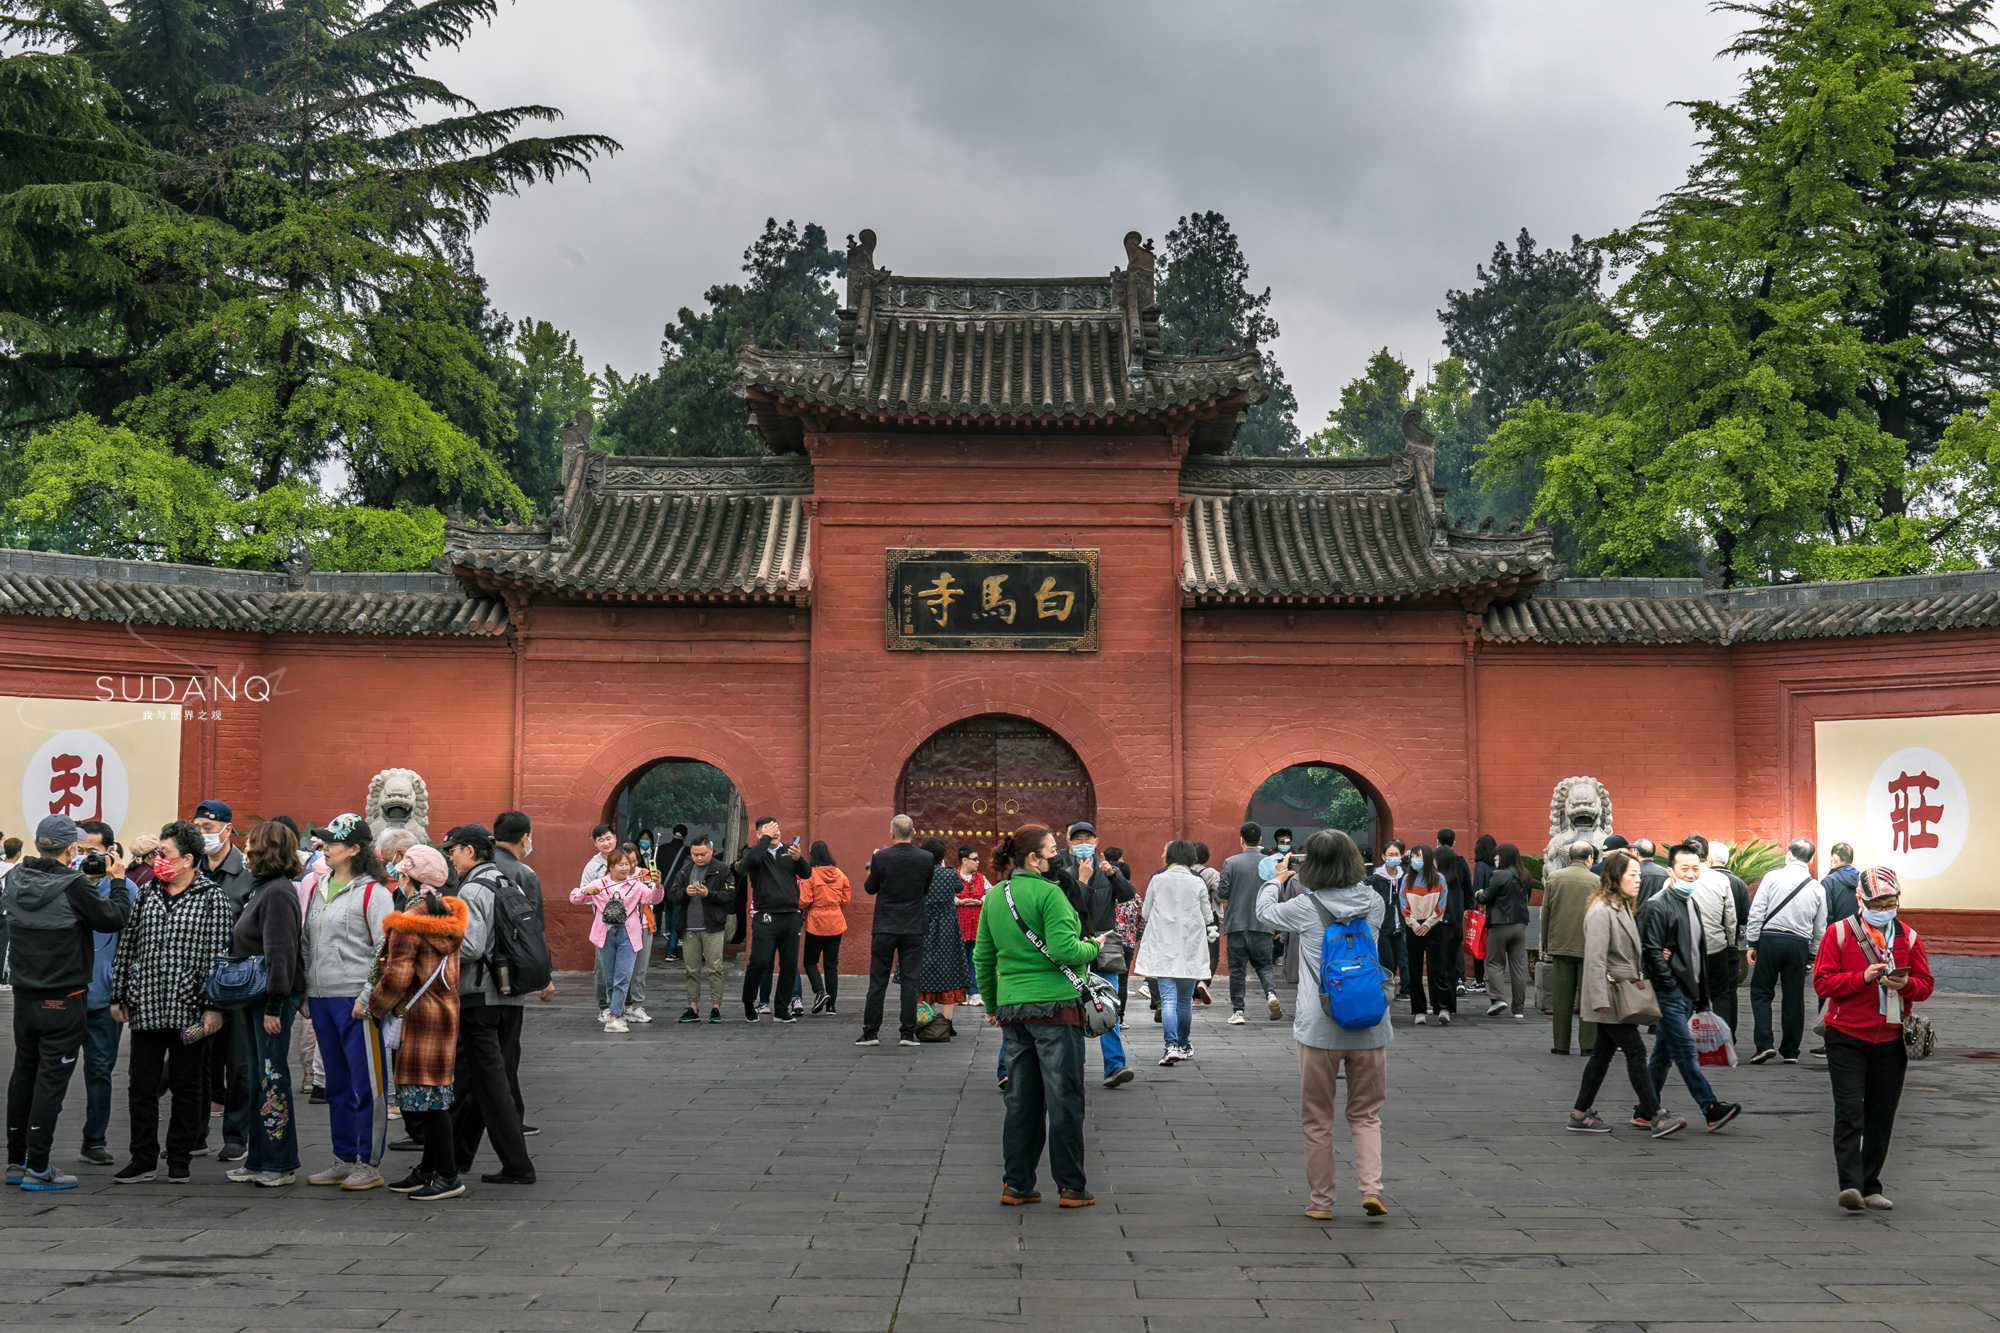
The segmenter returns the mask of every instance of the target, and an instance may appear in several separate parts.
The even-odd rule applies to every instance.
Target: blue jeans
[[[1153,978],[1153,984],[1160,996],[1164,1030],[1164,1045],[1168,1049],[1190,1045],[1191,1015],[1193,995],[1196,983],[1195,979]]]
[[[86,1095],[86,1111],[82,1134],[82,1148],[106,1147],[112,1100],[112,1077],[118,1056],[124,1026],[111,1017],[110,1008],[88,1011],[83,1054]]]
[[[1099,1038],[1102,1056],[1104,1076],[1108,1077],[1126,1067],[1126,1057],[1122,1041],[1122,1019],[1120,1024]],[[1111,981],[1122,997],[1124,993],[1124,977],[1115,974],[1097,973]]]
[[[1003,1180],[1018,1192],[1033,1192],[1043,1149],[1047,1146],[1051,1172],[1060,1189],[1086,1190],[1082,1128],[1085,1109],[1083,1078],[1083,1030],[1075,1026],[1008,1024],[1003,1027],[1003,1051],[1011,1074],[1003,1133]]]
[[[623,1018],[635,958],[631,943],[623,926],[607,929],[604,944],[598,949],[598,973],[606,988],[607,1004],[613,1018]]]
[[[1694,1010],[1693,1003],[1682,990],[1658,993],[1662,1017],[1656,1025],[1656,1039],[1648,1068],[1656,1093],[1663,1091],[1669,1062],[1678,1067],[1690,1095],[1705,1113],[1718,1102],[1698,1063],[1695,1045],[1688,1024]]]
[[[256,1066],[255,1097],[245,1166],[252,1171],[295,1172],[300,1164],[298,1133],[289,1063],[289,1050],[293,1019],[298,1012],[297,999],[287,999],[281,1006],[279,1033],[270,1035],[265,1029],[262,1007],[237,1011],[235,1015],[254,1039]]]
[[[972,940],[963,941],[966,963],[966,972],[968,979],[968,995],[976,997],[979,993],[978,980],[973,961],[974,948],[976,941]]]

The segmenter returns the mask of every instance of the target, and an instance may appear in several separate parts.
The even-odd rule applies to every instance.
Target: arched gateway
[[[1236,458],[1237,427],[1268,390],[1254,349],[1177,350],[1160,329],[1153,256],[1142,238],[1078,255],[1082,277],[919,278],[876,265],[873,233],[851,244],[834,346],[741,348],[732,385],[766,453],[733,459],[636,457],[592,448],[587,418],[564,432],[560,485],[533,515],[452,515],[435,570],[382,574],[226,570],[0,550],[0,703],[35,727],[0,728],[0,777],[20,817],[95,800],[95,758],[121,749],[134,810],[187,812],[203,797],[314,822],[360,806],[375,771],[410,767],[428,781],[434,829],[527,810],[544,887],[557,897],[591,856],[590,830],[627,799],[627,820],[694,822],[653,803],[663,757],[715,765],[757,815],[821,840],[857,880],[900,802],[928,829],[981,843],[1029,817],[1057,824],[1087,815],[1141,867],[1177,834],[1229,851],[1252,794],[1282,768],[1344,768],[1353,791],[1288,789],[1267,825],[1371,821],[1378,838],[1452,828],[1540,847],[1553,783],[1589,771],[1646,832],[1723,831],[1861,839],[1878,768],[1912,745],[1965,764],[2000,722],[2000,570],[1761,589],[1708,590],[1698,579],[1561,579],[1548,533],[1459,530],[1433,480],[1434,443],[1414,413],[1385,457]],[[1905,907],[1939,952],[1992,954],[1994,898],[1976,874],[1905,880]],[[1689,763],[1663,766],[1630,740],[1633,717],[1685,740]],[[565,967],[589,966],[583,911],[552,902]],[[332,710],[350,740],[296,760]],[[849,929],[866,935],[873,899],[857,891]]]

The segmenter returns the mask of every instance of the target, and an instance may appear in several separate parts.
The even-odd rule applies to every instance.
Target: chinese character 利
[[[67,815],[82,808],[85,799],[78,791],[96,791],[96,807],[88,819],[102,819],[102,789],[104,761],[100,753],[93,772],[82,772],[83,759],[77,755],[58,754],[51,758],[52,777],[48,788],[53,798],[48,807],[51,814]]]
[[[1929,794],[1942,784],[1925,771],[1913,776],[1903,772],[1886,785],[1892,799],[1890,817],[1892,850],[1903,853],[1921,849],[1938,848],[1941,837],[1929,827],[1940,822],[1946,813],[1942,806],[1929,803]],[[1910,802],[1914,791],[1917,804]]]
[[[1055,576],[1047,576],[1034,594],[1038,619],[1052,618],[1065,622],[1074,608],[1076,598],[1073,592],[1055,590]],[[1059,598],[1061,602],[1060,612],[1054,609]]]
[[[920,591],[918,596],[935,617],[939,627],[946,627],[950,608],[953,602],[964,595],[963,590],[955,586],[954,576],[948,572],[939,574],[932,584]]]

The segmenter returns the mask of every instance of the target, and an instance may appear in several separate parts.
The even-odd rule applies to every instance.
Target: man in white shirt
[[[608,856],[618,845],[617,833],[612,825],[601,823],[593,829],[593,842],[595,853],[582,871],[579,886],[586,886],[608,874]],[[608,995],[608,978],[603,966],[595,968],[595,990],[600,1012],[599,1023],[607,1022],[610,1015]],[[632,999],[628,988],[628,1001],[637,1004]]]
[[[1739,927],[1735,894],[1728,875],[1717,865],[1717,849],[1726,863],[1727,844],[1712,844],[1698,834],[1690,834],[1685,841],[1703,855],[1705,863],[1692,896],[1701,919],[1702,935],[1708,951],[1704,966],[1709,978],[1711,1009],[1729,1025],[1733,1036],[1737,1025],[1735,944]]]
[[[1761,1064],[1780,1056],[1786,1064],[1797,1064],[1804,1028],[1804,986],[1818,945],[1827,927],[1827,897],[1822,885],[1812,875],[1809,864],[1817,849],[1810,840],[1800,837],[1789,843],[1786,862],[1763,878],[1753,900],[1745,934],[1752,971],[1750,990],[1756,1052],[1749,1063]],[[1773,1042],[1772,998],[1782,987],[1782,1035]]]

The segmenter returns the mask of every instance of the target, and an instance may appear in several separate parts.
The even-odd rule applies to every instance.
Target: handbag
[[[1465,911],[1463,920],[1464,948],[1472,958],[1484,960],[1486,956],[1486,934],[1488,922],[1487,913],[1476,908]]]
[[[267,964],[262,954],[240,959],[218,954],[205,987],[205,998],[214,1006],[225,1009],[243,1008],[261,1001],[265,996],[268,986]]]
[[[379,1021],[379,1027],[381,1044],[385,1050],[394,1051],[400,1048],[403,1030],[404,1016],[430,987],[435,982],[439,981],[449,959],[448,955],[441,959],[436,969],[417,991],[395,1008],[390,1015]]]
[[[1055,961],[1040,938],[1027,927],[1014,901],[1010,881],[1003,889],[1003,896],[1017,926],[1032,945],[1078,989],[1085,1037],[1101,1037],[1113,1031],[1119,1022],[1118,993],[1113,983],[1093,972],[1081,979],[1071,968]]]
[[[603,905],[600,918],[605,927],[616,928],[625,926],[627,921],[627,910],[624,900],[614,889]]]
[[[1606,979],[1609,986],[1615,1021],[1621,1024],[1650,1024],[1658,1022],[1662,1016],[1656,993],[1651,983],[1644,978],[1618,978],[1607,971]]]
[[[1122,938],[1114,932],[1101,945],[1100,952],[1093,964],[1093,970],[1102,972],[1122,975],[1128,973],[1130,965]]]

